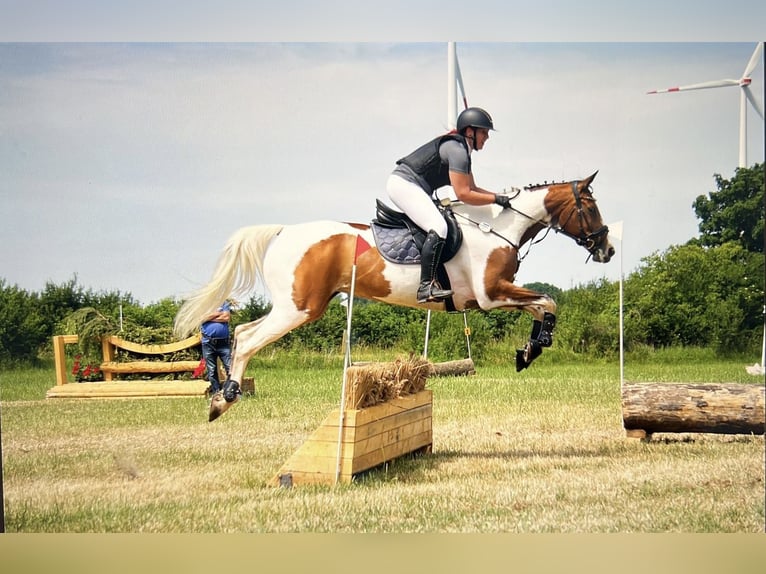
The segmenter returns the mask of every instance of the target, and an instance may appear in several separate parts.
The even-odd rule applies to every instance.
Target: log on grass
[[[194,371],[199,365],[199,361],[173,361],[169,362],[155,361],[134,361],[130,362],[105,362],[100,365],[100,369],[105,373],[118,373],[123,374],[146,373],[160,373],[181,372]]]
[[[679,433],[754,434],[763,436],[766,425],[765,416],[765,389],[763,385],[749,384],[647,383],[624,384],[622,391],[622,410],[624,426],[629,436],[639,436],[662,432]]]
[[[437,376],[450,376],[471,375],[475,374],[475,367],[472,359],[464,359],[462,360],[457,360],[437,363],[433,363],[433,374]]]

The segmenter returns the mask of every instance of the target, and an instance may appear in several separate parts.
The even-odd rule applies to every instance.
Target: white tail
[[[241,228],[230,237],[218,261],[211,280],[208,284],[191,294],[182,305],[175,319],[174,331],[177,338],[186,337],[198,327],[204,318],[211,314],[229,297],[244,295],[255,286],[258,276],[262,276],[262,262],[270,241],[283,229],[283,225],[261,225]]]

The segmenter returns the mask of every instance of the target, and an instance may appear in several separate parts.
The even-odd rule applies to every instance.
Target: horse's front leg
[[[510,308],[522,310],[531,314],[534,319],[531,337],[523,349],[517,350],[516,359],[517,372],[527,368],[535,358],[541,354],[543,347],[551,347],[553,339],[553,332],[556,321],[556,304],[550,296],[514,284],[515,274],[518,268],[516,252],[508,247],[493,249],[488,257],[483,279],[483,284],[487,298],[483,308]]]
[[[530,308],[526,306],[524,309],[532,314],[534,318],[532,330],[530,338],[523,349],[517,350],[516,359],[516,369],[518,373],[529,366],[533,360],[541,354],[544,347],[550,347],[553,342],[553,333],[556,322],[556,316],[554,313],[557,305],[549,297],[549,304],[544,306],[535,305]]]

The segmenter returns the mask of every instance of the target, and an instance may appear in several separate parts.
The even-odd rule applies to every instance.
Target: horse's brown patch
[[[296,268],[293,284],[292,298],[296,308],[307,313],[311,322],[321,317],[334,294],[350,291],[352,271],[356,249],[357,236],[350,234],[337,234],[322,240],[309,247]],[[382,273],[385,265],[376,248],[372,247],[358,256],[355,294],[361,297],[384,297],[390,293],[390,285]]]
[[[508,297],[507,289],[508,285],[512,285],[517,269],[517,262],[514,249],[513,251],[510,246],[503,246],[495,249],[491,251],[487,259],[484,274],[484,290],[493,301]]]
[[[386,265],[377,248],[372,247],[360,255],[357,262],[357,271],[355,292],[358,296],[368,298],[384,298],[391,294],[391,285],[388,279],[386,279],[383,272]]]
[[[508,246],[492,249],[487,259],[484,277],[484,287],[487,294],[493,301],[507,300],[511,303],[526,303],[540,298],[540,294],[529,289],[514,284],[515,275],[518,269],[518,263],[515,250]]]

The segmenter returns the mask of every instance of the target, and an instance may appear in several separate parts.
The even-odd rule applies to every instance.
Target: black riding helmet
[[[459,133],[464,134],[466,128],[471,127],[483,129],[494,130],[493,122],[491,117],[488,112],[481,108],[475,107],[469,107],[459,114],[456,124],[456,128]]]

